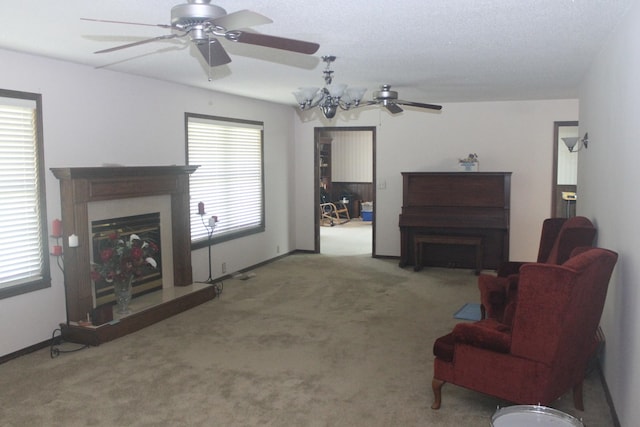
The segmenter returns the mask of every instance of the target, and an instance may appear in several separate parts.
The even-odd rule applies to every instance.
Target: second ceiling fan
[[[399,106],[401,105],[422,108],[436,110],[441,110],[443,106],[416,102],[400,100],[399,101],[397,92],[392,90],[390,85],[385,84],[381,86],[381,90],[373,92],[373,100],[362,104],[365,105],[373,105],[378,104],[384,107],[393,114],[401,113],[404,110]]]

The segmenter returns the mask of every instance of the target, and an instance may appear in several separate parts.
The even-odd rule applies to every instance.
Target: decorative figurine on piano
[[[462,171],[469,172],[473,171],[477,172],[479,164],[478,155],[475,153],[471,153],[465,158],[459,158],[459,164]]]

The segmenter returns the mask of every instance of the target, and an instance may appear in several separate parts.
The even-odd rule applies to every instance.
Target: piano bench
[[[474,246],[476,254],[475,267],[475,274],[479,275],[482,269],[483,250],[482,245],[482,237],[473,236],[435,235],[419,234],[414,236],[414,271],[420,271],[423,267],[422,263],[424,258],[424,245],[429,244],[452,245],[459,245]]]

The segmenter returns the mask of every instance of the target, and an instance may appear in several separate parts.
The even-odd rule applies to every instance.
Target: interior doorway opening
[[[375,127],[319,127],[314,129],[315,155],[315,174],[314,193],[317,204],[315,223],[315,252],[342,255],[353,255],[365,253],[375,257],[375,193],[376,186],[375,169]],[[340,219],[333,220],[327,213],[327,209],[333,209],[333,203],[340,212]]]
[[[577,183],[578,151],[571,152],[561,138],[574,137],[579,137],[578,121],[558,121],[554,123],[554,135],[552,191],[551,217],[570,217],[576,215],[576,209],[578,193]]]

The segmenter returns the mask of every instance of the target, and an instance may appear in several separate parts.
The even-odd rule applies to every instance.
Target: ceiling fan
[[[193,42],[208,64],[212,67],[230,63],[231,59],[218,39],[278,49],[305,54],[313,54],[319,49],[319,45],[315,43],[255,33],[244,30],[245,28],[274,22],[272,20],[258,13],[246,10],[229,13],[221,7],[210,4],[210,0],[187,0],[187,3],[177,5],[171,8],[171,24],[150,24],[131,22],[84,18],[81,20],[110,23],[151,26],[170,29],[172,33],[109,48],[94,52],[98,54],[111,52],[152,42],[187,37]]]
[[[409,101],[398,100],[398,92],[391,90],[391,85],[386,84],[382,85],[380,90],[373,93],[373,100],[362,104],[363,105],[373,105],[378,104],[384,107],[393,114],[401,113],[404,110],[399,106],[401,105],[422,108],[436,110],[441,110],[443,106]]]

